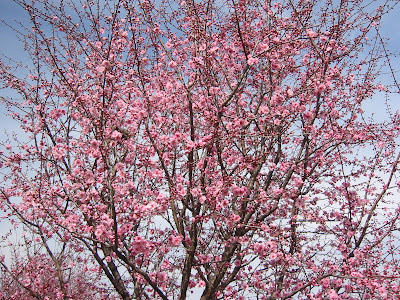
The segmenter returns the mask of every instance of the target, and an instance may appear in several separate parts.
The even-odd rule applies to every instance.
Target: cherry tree
[[[250,0],[214,1],[87,0],[73,1],[15,0],[28,13],[31,28],[24,27],[20,36],[31,59],[25,76],[5,59],[1,63],[1,81],[4,88],[17,92],[18,96],[2,97],[3,103],[30,138],[21,140],[18,136],[3,143],[2,164],[1,204],[7,218],[19,220],[43,247],[35,256],[27,256],[23,263],[33,269],[40,263],[53,272],[61,269],[52,257],[69,250],[89,269],[97,267],[104,281],[123,299],[185,299],[189,298],[218,299],[395,299],[400,295],[399,217],[400,211],[397,190],[400,185],[398,167],[399,113],[387,107],[385,120],[375,121],[364,106],[374,99],[384,108],[384,98],[394,97],[399,91],[387,48],[379,30],[382,16],[394,9],[397,1],[327,0],[283,0],[279,2]],[[34,280],[35,273],[28,271],[23,279],[2,261],[11,281]],[[385,85],[381,76],[388,69],[395,84]],[[58,296],[64,299],[79,297],[60,289]]]
[[[29,254],[29,250],[27,254],[15,253],[14,260],[11,266],[7,266],[4,261],[0,262],[0,299],[28,299],[26,300],[36,299],[118,299],[116,297],[112,297],[113,293],[101,286],[98,281],[101,279],[98,268],[93,267],[88,269],[88,263],[77,260],[69,260],[68,265],[66,257],[59,256],[56,260],[52,260],[53,257],[40,253]]]

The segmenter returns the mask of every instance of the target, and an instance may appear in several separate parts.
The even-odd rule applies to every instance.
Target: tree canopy
[[[3,87],[19,94],[2,96],[3,103],[29,136],[28,140],[11,137],[2,143],[1,164],[0,204],[7,218],[19,224],[28,234],[24,241],[28,254],[12,263],[1,259],[2,285],[12,287],[6,296],[11,299],[173,299],[396,299],[400,296],[399,217],[399,112],[385,106],[384,98],[393,97],[399,90],[390,60],[391,55],[379,30],[382,17],[396,7],[396,1],[349,1],[283,0],[279,2],[248,0],[216,1],[88,0],[74,1],[14,0],[28,13],[31,28],[22,28],[20,35],[30,56],[26,77],[15,71],[16,65],[3,58],[0,63],[0,81]],[[376,121],[365,109],[365,104],[373,98],[386,113],[385,120]],[[383,72],[388,72],[395,84],[382,81]]]

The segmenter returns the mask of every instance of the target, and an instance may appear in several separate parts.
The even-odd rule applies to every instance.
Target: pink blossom
[[[272,252],[274,253],[270,253],[269,258],[269,259],[274,260],[278,257],[276,253]]]
[[[241,219],[241,217],[235,214],[232,214],[231,216],[231,220],[235,223],[239,222]]]
[[[308,111],[303,114],[303,115],[306,120],[309,120],[313,118],[313,113],[309,111]]]
[[[169,67],[172,68],[176,68],[177,67],[177,63],[174,61],[170,61],[168,64]]]
[[[251,56],[250,55],[247,61],[248,64],[252,66],[253,65],[258,63],[259,59],[257,58],[255,58]]]
[[[120,132],[116,130],[111,134],[111,138],[118,141],[121,140],[122,136],[122,132],[121,134]]]
[[[307,32],[307,36],[311,38],[314,38],[318,36],[317,32],[316,34],[312,29],[307,29],[306,32]]]
[[[172,246],[180,246],[178,245],[182,242],[183,238],[182,236],[171,236],[169,240],[169,241]]]

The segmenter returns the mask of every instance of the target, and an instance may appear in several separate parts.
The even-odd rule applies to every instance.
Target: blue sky
[[[16,39],[16,35],[12,30],[2,23],[0,25],[0,52],[19,57],[24,53],[23,48],[20,43]],[[16,4],[11,0],[0,0],[0,19],[5,21],[10,24],[16,24],[15,20],[16,21],[27,23],[29,20],[26,13],[20,6]]]

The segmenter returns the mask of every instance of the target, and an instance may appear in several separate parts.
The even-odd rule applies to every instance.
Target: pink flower
[[[168,278],[168,274],[164,272],[158,272],[157,275],[156,274],[158,280],[162,282],[167,280]]]
[[[333,300],[340,299],[340,298],[336,292],[335,290],[331,289],[330,289],[328,293],[329,293],[329,298]]]
[[[122,136],[122,134],[118,131],[115,130],[111,135],[111,137],[113,140],[117,140],[117,141],[121,140]]]
[[[100,73],[103,73],[105,71],[105,67],[104,66],[100,66],[95,69]]]
[[[22,283],[25,287],[28,287],[31,283],[30,279],[28,278],[27,278],[23,280]]]
[[[197,285],[199,287],[204,287],[206,285],[204,281],[203,282],[202,280],[198,282]]]
[[[240,221],[241,219],[241,217],[235,214],[232,214],[231,216],[231,220],[236,223]]]
[[[311,38],[314,38],[318,36],[317,32],[316,34],[312,29],[307,29],[306,32],[307,32],[307,36]]]
[[[170,68],[176,68],[177,67],[177,63],[174,61],[170,61],[168,65]]]
[[[250,55],[247,62],[249,66],[250,65],[253,65],[259,62],[259,59],[257,58],[255,58]]]
[[[107,69],[111,67],[111,63],[107,60],[105,60],[102,62],[102,66]]]
[[[305,112],[307,113],[303,113],[305,114],[303,115],[305,119],[310,120],[308,119],[312,119],[313,115],[313,113],[309,111]]]
[[[169,239],[169,243],[173,246],[177,246],[182,242],[183,238],[182,236],[171,236]]]

